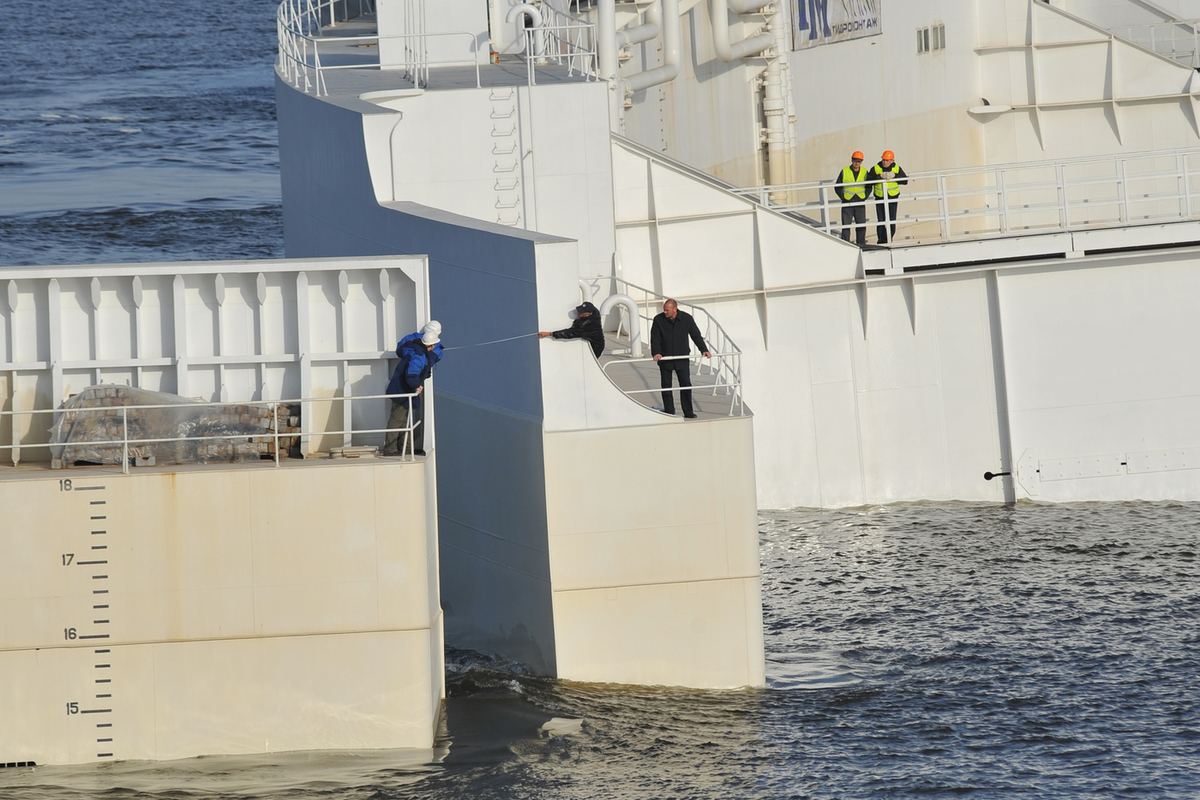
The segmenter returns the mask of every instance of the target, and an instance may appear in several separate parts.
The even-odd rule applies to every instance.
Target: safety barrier
[[[741,351],[717,320],[703,307],[677,300],[679,308],[692,316],[710,350],[711,358],[704,358],[702,354],[695,353],[689,356],[698,375],[705,379],[704,385],[693,386],[693,392],[710,389],[713,396],[728,395],[730,399],[730,416],[740,416],[746,414],[742,398]],[[597,288],[606,283],[612,286],[614,292],[630,295],[639,309],[639,318],[636,323],[639,327],[643,342],[650,342],[650,329],[653,319],[659,312],[666,297],[616,276],[604,276],[583,280]],[[608,368],[614,365],[632,365],[654,361],[653,358],[623,358],[605,364],[604,369],[608,375]],[[634,323],[622,315],[617,332],[618,337]],[[663,391],[660,389],[622,391],[629,395]]]
[[[424,0],[399,0],[398,18],[404,32],[380,36],[377,30],[342,36],[329,35],[339,25],[357,17],[369,24],[374,10],[373,0],[334,0],[328,3],[311,0],[283,0],[277,9],[278,72],[293,87],[318,96],[328,96],[327,74],[337,70],[380,69],[380,50],[385,44],[398,43],[400,57],[389,59],[389,66],[421,89],[428,86],[433,67],[473,67],[476,89],[481,86],[479,43],[476,35],[468,31],[426,32]],[[595,25],[548,4],[541,9],[543,24],[526,30],[525,54],[528,86],[536,85],[537,68],[549,66],[565,67],[567,76],[580,75],[592,80],[598,74]],[[470,58],[436,59],[429,54],[432,39],[463,39]]]
[[[799,215],[831,235],[864,228],[871,234],[880,224],[897,224],[895,240],[903,244],[1066,230],[1200,219],[1200,149],[1179,149],[1113,156],[908,173],[908,185],[900,187],[895,221],[890,219],[890,208],[886,223],[878,220],[879,203],[870,195],[865,204],[867,223],[841,225],[841,203],[834,191],[834,180],[740,189],[735,192],[764,206]]]
[[[596,28],[594,24],[547,4],[540,9],[544,20],[540,26],[526,28],[524,56],[526,61],[528,86],[536,86],[536,67],[553,64],[566,67],[568,76],[581,75],[589,79],[595,79],[598,75]]]
[[[372,436],[377,439],[392,433],[404,435],[399,454],[410,460],[414,457],[413,438],[422,421],[414,420],[412,403],[417,394],[346,396],[267,401],[211,402],[189,402],[185,404],[143,404],[85,408],[34,409],[13,411],[0,411],[0,420],[8,418],[13,434],[11,444],[0,445],[0,452],[10,451],[14,467],[21,464],[21,450],[48,450],[85,445],[89,447],[121,447],[122,472],[129,472],[131,450],[143,445],[179,442],[260,442],[273,444],[274,464],[280,466],[280,442],[284,439],[307,439],[315,437],[342,437],[344,446],[352,446],[354,437]],[[231,406],[243,406],[268,409],[273,429],[262,434],[226,433],[202,436],[156,437],[130,437],[129,410],[225,408]],[[70,414],[78,416],[115,416],[120,412],[120,437],[91,438],[84,442],[23,442],[18,419],[40,416]],[[279,408],[299,405],[305,415],[310,414],[313,404],[330,404],[343,403],[343,429],[315,430],[296,432],[279,431]],[[352,422],[352,404],[357,401],[402,400],[408,404],[407,427],[354,428]]]
[[[1111,33],[1134,44],[1193,68],[1200,66],[1200,19],[1183,19],[1114,27],[1109,29]]]

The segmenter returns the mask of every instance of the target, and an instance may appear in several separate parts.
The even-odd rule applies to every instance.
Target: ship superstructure
[[[364,111],[363,126],[374,194],[578,241],[580,275],[597,292],[638,294],[646,310],[667,294],[706,307],[740,347],[744,397],[755,414],[757,493],[759,506],[838,505],[906,500],[1120,499],[1198,496],[1200,475],[1187,466],[1200,435],[1186,407],[1200,390],[1174,365],[1193,360],[1188,315],[1164,310],[1191,294],[1186,245],[1196,241],[1197,135],[1194,7],[1134,1],[830,2],[460,3],[421,15],[421,3],[397,1],[363,9],[358,18],[381,43],[379,60],[359,55],[356,86],[309,60],[283,55],[281,94],[302,90],[328,104],[368,103],[394,112]],[[872,245],[862,249],[839,240],[840,214],[829,180],[855,148],[874,154],[891,148],[913,178],[901,191],[895,240],[877,247],[873,207],[867,225]],[[349,240],[320,222],[330,211],[316,211],[288,227],[288,248],[310,253],[319,230]],[[455,29],[472,33],[457,54],[409,49],[388,60],[386,42],[448,41]],[[291,166],[285,144],[285,216],[315,205],[287,186]],[[1126,321],[1120,343],[1104,338],[1114,316]],[[347,47],[328,29],[317,48]]]

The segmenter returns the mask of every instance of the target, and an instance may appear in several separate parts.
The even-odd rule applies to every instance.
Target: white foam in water
[[[581,732],[583,724],[583,719],[574,719],[554,717],[543,724],[539,730],[551,736],[563,736],[575,734]]]

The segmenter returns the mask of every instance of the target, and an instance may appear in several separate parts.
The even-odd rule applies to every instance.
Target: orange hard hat
[[[860,151],[856,151],[851,155],[851,160],[860,160],[860,161],[864,159],[864,154]]]
[[[894,155],[893,151],[889,150],[885,150],[880,158],[883,160],[894,160]]]

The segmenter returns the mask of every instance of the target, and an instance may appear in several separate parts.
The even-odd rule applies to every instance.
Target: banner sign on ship
[[[881,34],[879,6],[881,0],[791,0],[793,28],[793,50],[805,49],[833,42],[844,41]]]

